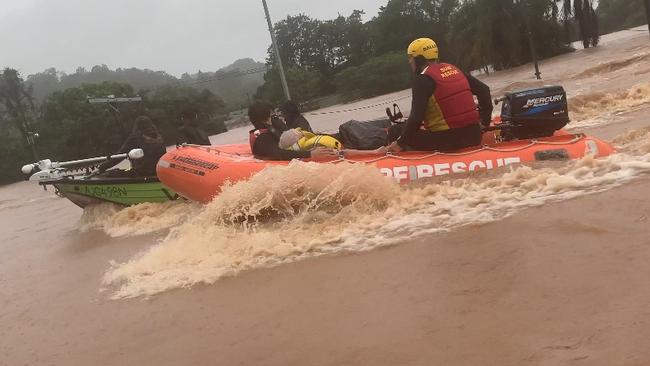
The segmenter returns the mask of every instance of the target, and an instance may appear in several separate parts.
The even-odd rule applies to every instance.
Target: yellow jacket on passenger
[[[300,151],[308,151],[313,149],[317,147],[325,147],[335,149],[340,149],[343,147],[340,141],[331,136],[327,135],[317,135],[308,131],[303,130],[299,129],[294,129],[298,131],[303,135],[294,144],[286,148],[287,150]]]

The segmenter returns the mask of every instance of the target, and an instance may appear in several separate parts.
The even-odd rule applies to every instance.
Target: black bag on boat
[[[387,138],[387,130],[391,123],[389,119],[381,119],[383,120],[364,121],[364,122],[352,120],[345,123],[339,126],[339,134],[342,140],[343,145],[347,148],[362,150],[373,150],[385,145]]]

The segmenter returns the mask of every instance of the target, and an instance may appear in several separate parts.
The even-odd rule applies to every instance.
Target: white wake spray
[[[179,211],[193,213],[185,216],[183,223],[173,228],[167,238],[126,263],[113,263],[104,278],[104,284],[115,289],[114,298],[149,296],[171,289],[213,283],[219,279],[245,270],[268,267],[312,257],[349,251],[363,251],[394,244],[439,231],[450,230],[466,225],[500,220],[524,208],[606,190],[650,172],[650,132],[646,129],[626,134],[616,139],[624,152],[602,159],[587,157],[578,161],[534,167],[521,166],[504,171],[492,172],[434,182],[425,182],[412,186],[400,186],[380,175],[374,167],[348,164],[321,164],[294,162],[288,166],[270,168],[256,175],[250,180],[227,187],[214,201],[198,211],[180,206]],[[161,219],[167,224],[167,209]]]

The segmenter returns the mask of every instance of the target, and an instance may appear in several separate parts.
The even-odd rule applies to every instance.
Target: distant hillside
[[[136,90],[151,90],[172,83],[182,83],[197,89],[207,89],[218,95],[226,102],[230,109],[239,108],[248,101],[248,95],[252,96],[263,82],[265,64],[247,58],[238,60],[233,63],[214,72],[199,72],[193,75],[185,73],[180,79],[163,71],[155,71],[147,69],[127,68],[119,68],[112,70],[105,65],[96,65],[89,70],[79,67],[75,73],[69,74],[51,68],[39,73],[27,76],[26,81],[33,89],[34,95],[37,101],[41,102],[53,92],[79,86],[83,84],[97,84],[105,81],[129,83]],[[261,72],[246,74],[251,71],[262,70]]]
[[[263,85],[264,81],[265,63],[257,62],[249,58],[245,58],[236,61],[232,64],[220,69],[215,72],[200,72],[191,76],[184,74],[181,79],[185,81],[191,80],[195,82],[198,87],[207,89],[220,96],[231,109],[236,109],[248,103],[248,98],[253,96],[256,92],[259,86]]]
[[[226,72],[240,70],[247,70],[265,67],[265,63],[257,62],[250,58],[243,58],[245,59],[240,59],[236,61],[232,64],[222,68],[217,71]]]

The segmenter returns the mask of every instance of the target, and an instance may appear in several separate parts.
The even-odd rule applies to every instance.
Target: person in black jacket
[[[249,106],[248,113],[251,123],[255,129],[249,132],[249,140],[252,152],[254,156],[261,159],[274,160],[287,160],[305,158],[318,158],[337,157],[338,153],[334,149],[321,147],[318,147],[310,151],[294,151],[281,149],[279,146],[279,140],[282,133],[289,129],[286,124],[276,117],[272,118],[272,111],[273,107],[270,104],[262,102],[255,102]]]
[[[211,143],[208,136],[199,126],[198,114],[196,110],[192,109],[187,109],[182,112],[181,117],[183,124],[178,130],[177,140],[177,144],[188,143],[186,144],[201,145],[211,145]]]
[[[480,145],[482,137],[481,124],[485,126],[490,124],[492,109],[490,89],[486,84],[468,74],[464,73],[455,66],[438,61],[438,48],[434,41],[428,38],[421,38],[412,42],[408,49],[409,64],[415,75],[412,90],[412,106],[410,116],[405,124],[392,126],[389,130],[389,144],[387,151],[398,152],[404,149],[450,151]],[[477,110],[473,95],[477,97],[479,105]]]
[[[141,148],[144,152],[144,158],[133,160],[131,161],[132,169],[126,172],[120,170],[112,171],[108,175],[114,177],[119,176],[140,177],[156,175],[156,166],[160,157],[166,153],[166,148],[162,137],[149,117],[145,116],[140,116],[135,119],[134,127],[131,133],[115,154],[127,153],[131,150]],[[100,165],[97,172],[102,173],[120,163],[120,160],[110,160]]]
[[[307,120],[300,112],[298,105],[294,101],[289,100],[282,104],[279,109],[286,124],[289,129],[300,128],[305,131],[313,132],[312,128]]]

